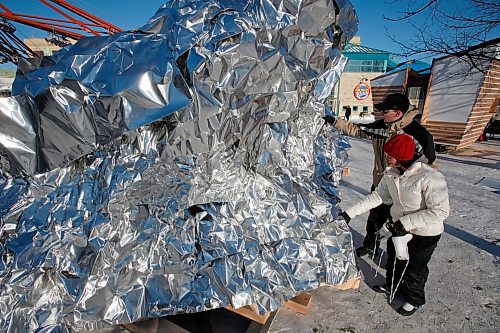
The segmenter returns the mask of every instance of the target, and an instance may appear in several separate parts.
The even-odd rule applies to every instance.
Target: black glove
[[[341,212],[338,216],[337,219],[341,218],[341,219],[345,220],[346,223],[349,224],[351,219],[349,215],[345,212]]]
[[[406,235],[408,233],[402,224],[399,220],[398,220],[394,222],[390,221],[385,224],[386,228],[391,232],[393,237],[398,237]]]
[[[323,118],[325,121],[326,122],[332,125],[335,125],[336,119],[336,117],[329,115],[325,115]]]

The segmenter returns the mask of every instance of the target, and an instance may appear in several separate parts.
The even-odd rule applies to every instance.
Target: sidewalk
[[[497,139],[489,139],[488,141],[478,142],[474,143],[472,146],[456,151],[452,151],[446,154],[441,154],[443,157],[447,155],[466,158],[466,159],[477,163],[478,162],[484,164],[484,166],[496,168],[500,168],[500,139],[496,138]]]

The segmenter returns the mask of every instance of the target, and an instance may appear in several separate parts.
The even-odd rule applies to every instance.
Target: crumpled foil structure
[[[273,311],[300,291],[317,288],[320,283],[339,284],[357,275],[353,258],[352,237],[345,222],[331,222],[338,213],[338,182],[347,159],[348,143],[330,125],[324,125],[325,103],[347,60],[340,50],[356,31],[358,20],[348,0],[222,0],[218,1],[172,1],[162,6],[143,28],[106,37],[87,37],[57,53],[44,63],[26,69],[15,79],[13,97],[0,99],[0,219],[0,329],[5,332],[52,332],[90,330],[145,318],[256,304],[260,312]]]

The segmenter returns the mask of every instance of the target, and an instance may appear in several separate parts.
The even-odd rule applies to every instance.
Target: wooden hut
[[[372,90],[372,98],[374,104],[382,102],[387,94],[398,93],[402,93],[407,95],[410,101],[410,103],[416,106],[422,111],[423,107],[423,103],[429,80],[430,72],[430,65],[421,61],[412,60],[399,64],[394,69],[387,73],[372,79],[370,82]],[[376,110],[375,117],[379,118],[380,116]]]
[[[458,149],[466,147],[477,141],[489,121],[497,111],[500,97],[500,38],[467,50],[472,56],[482,54],[481,60],[474,60],[474,66],[460,54],[447,56],[433,60],[429,84],[422,115],[422,123],[434,137],[435,142],[445,146],[450,149]]]

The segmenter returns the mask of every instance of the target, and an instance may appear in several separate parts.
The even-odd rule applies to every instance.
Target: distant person
[[[500,120],[498,120],[498,118],[494,116],[490,121],[488,125],[487,126],[487,133],[489,134],[489,138],[495,138],[495,134],[496,134],[500,133]]]
[[[482,134],[482,141],[486,141],[488,140],[487,136],[489,131],[492,129],[493,125],[492,126],[494,117],[491,117],[489,121],[485,127]],[[490,133],[490,137],[491,139],[491,135]]]
[[[407,316],[411,315],[421,306],[425,304],[425,286],[429,273],[428,264],[444,229],[444,220],[450,215],[449,199],[447,186],[444,176],[424,162],[425,158],[416,150],[413,138],[404,134],[400,134],[388,140],[384,147],[389,165],[375,190],[339,215],[343,219],[349,224],[350,219],[384,203],[392,205],[390,211],[391,219],[383,227],[384,233],[392,236],[388,239],[387,246],[388,258],[386,268],[386,283],[373,288],[376,292],[388,294],[391,302],[395,293],[401,294],[405,302],[397,311],[402,315]]]
[[[351,109],[350,105],[347,105],[345,112],[345,117],[348,122],[350,115],[351,117]]]
[[[383,149],[385,143],[389,138],[401,133],[405,133],[413,137],[417,142],[416,148],[419,153],[423,154],[429,164],[432,164],[436,158],[434,144],[432,135],[421,125],[414,120],[415,116],[419,114],[419,110],[414,107],[410,108],[410,104],[408,99],[405,95],[398,93],[387,95],[382,103],[374,104],[375,108],[382,111],[383,119],[377,120],[368,124],[354,124],[342,119],[329,116],[325,116],[325,121],[331,124],[337,129],[351,136],[371,139],[373,147],[374,157],[373,180],[371,190],[372,191],[377,187],[382,177],[386,166]],[[377,236],[377,232],[388,219],[390,206],[382,204],[370,210],[366,226],[366,235],[363,241],[363,245],[356,250],[356,254],[360,257],[369,254],[376,255],[380,242]]]

